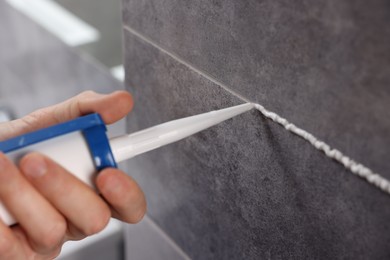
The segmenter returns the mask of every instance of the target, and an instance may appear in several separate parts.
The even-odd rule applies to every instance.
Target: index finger
[[[40,109],[24,117],[1,125],[0,140],[10,138],[15,136],[33,131],[56,124],[64,122],[78,117],[84,115],[95,112],[101,114],[103,121],[107,124],[111,124],[125,117],[131,110],[133,106],[133,100],[131,94],[125,91],[116,91],[107,95],[101,94],[91,91],[86,91],[70,99],[58,104],[45,108]]]

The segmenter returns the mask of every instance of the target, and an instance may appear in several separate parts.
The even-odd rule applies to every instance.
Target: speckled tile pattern
[[[348,172],[340,165],[327,158],[307,143],[269,120],[264,119],[258,111],[252,111],[227,121],[217,126],[179,142],[132,159],[129,163],[129,173],[140,183],[147,196],[150,217],[167,232],[192,259],[385,259],[390,257],[389,245],[390,241],[390,216],[389,197]],[[135,36],[125,29],[126,85],[135,97],[135,109],[128,122],[129,129],[137,130],[166,121],[237,104],[242,101],[181,63]],[[372,140],[358,140],[368,146]],[[364,151],[358,149],[357,154],[363,155]]]
[[[93,90],[106,93],[114,90],[123,89],[123,85],[112,77],[107,70],[93,60],[73,50],[26,17],[19,13],[3,1],[0,1],[0,54],[0,104],[12,106],[18,116],[26,114],[39,107],[50,105],[66,99],[84,90]]]
[[[211,75],[242,95],[285,117],[297,125],[315,134],[320,138],[390,178],[390,164],[386,163],[390,144],[390,119],[387,115],[390,101],[390,8],[387,0],[359,1],[334,0],[321,2],[315,2],[304,0],[293,1],[271,0],[262,1],[208,0],[192,1],[172,0],[150,0],[146,1],[124,0],[123,9],[124,24],[146,36],[164,48]],[[368,156],[361,154],[361,150],[367,150]],[[366,144],[355,140],[369,140]]]

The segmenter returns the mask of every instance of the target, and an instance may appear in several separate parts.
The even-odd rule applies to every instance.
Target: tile
[[[386,206],[390,197],[347,172],[342,166],[327,158],[307,143],[283,129],[278,125],[262,117],[258,111],[252,111],[227,121],[219,125],[174,144],[159,149],[130,160],[128,164],[129,174],[135,178],[144,190],[147,198],[149,215],[192,259],[382,259],[390,257],[388,245],[390,241],[390,208]],[[241,101],[201,75],[125,30],[125,52],[126,86],[135,96],[135,108],[128,122],[128,128],[134,131],[166,121],[237,104]],[[372,140],[358,140],[366,145]]]
[[[0,1],[0,34],[7,37],[0,37],[0,104],[11,106],[19,116],[26,114],[37,108],[60,102],[84,90],[93,90],[105,93],[124,88],[123,85],[112,77],[107,69],[103,68],[99,63],[67,46],[58,39],[9,6],[4,1]]]
[[[188,256],[183,253],[174,243],[149,217],[145,216],[143,220],[135,225],[130,224],[125,226],[125,234],[126,242],[125,255],[127,260],[148,260],[152,259],[169,260],[189,260]]]
[[[203,0],[199,1],[157,0],[143,1],[123,0],[123,12],[124,24],[203,71],[209,74],[244,96],[289,119],[297,125],[308,130],[327,142],[383,174],[390,173],[390,165],[387,161],[390,143],[390,118],[387,116],[390,102],[390,53],[389,44],[390,38],[388,4],[387,0],[362,1],[326,1],[321,3],[303,0],[295,1],[267,1]]]

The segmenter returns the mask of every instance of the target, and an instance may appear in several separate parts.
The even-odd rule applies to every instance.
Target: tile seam
[[[326,143],[320,140],[312,134],[303,129],[296,126],[288,121],[288,120],[273,112],[269,111],[259,104],[254,104],[256,109],[260,111],[264,116],[272,120],[277,123],[283,127],[288,131],[305,140],[315,148],[323,153],[327,157],[333,160],[342,165],[353,174],[358,176],[362,178],[372,185],[386,193],[390,194],[390,181],[385,178],[371,169],[360,163],[352,159],[348,156],[343,153],[339,150],[332,147]]]
[[[130,33],[145,42],[151,45],[157,49],[165,54],[166,54],[175,60],[184,65],[193,71],[207,79],[241,100],[245,102],[250,103],[251,101],[236,92],[228,87],[227,85],[214,78],[206,72],[199,69],[189,63],[182,58],[175,54],[165,49],[158,44],[153,41],[146,36],[143,35],[137,31],[126,25],[123,25],[123,28]]]
[[[390,181],[369,168],[345,155],[337,149],[332,148],[326,143],[320,140],[310,133],[296,126],[277,114],[266,109],[261,104],[254,104],[257,110],[261,112],[263,116],[272,120],[280,125],[290,132],[298,136],[306,141],[318,150],[322,151],[324,155],[342,165],[353,174],[359,176],[364,179],[369,183],[386,193],[390,194]],[[156,48],[180,63],[186,66],[195,72],[219,86],[238,98],[246,102],[252,103],[252,102],[232,90],[224,84],[205,72],[195,67],[181,58],[177,55],[166,50],[142,34],[126,25],[123,27],[130,33]]]

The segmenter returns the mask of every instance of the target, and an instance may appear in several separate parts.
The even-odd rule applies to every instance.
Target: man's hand
[[[111,216],[129,223],[135,223],[141,220],[146,210],[146,204],[143,192],[133,179],[117,169],[105,169],[96,176],[96,183],[100,196],[90,188],[53,161],[46,157],[37,153],[28,154],[20,161],[19,166],[14,165],[4,154],[0,153],[0,199],[19,224],[10,228],[0,221],[0,259],[52,259],[58,255],[64,242],[68,240],[79,240],[102,230],[107,224]],[[129,93],[122,91],[115,92],[109,95],[103,95],[88,91],[57,105],[38,110],[23,118],[0,124],[0,140],[4,140],[12,137],[72,119],[93,112],[99,113],[107,124],[114,123],[127,115],[132,108],[133,102]]]

